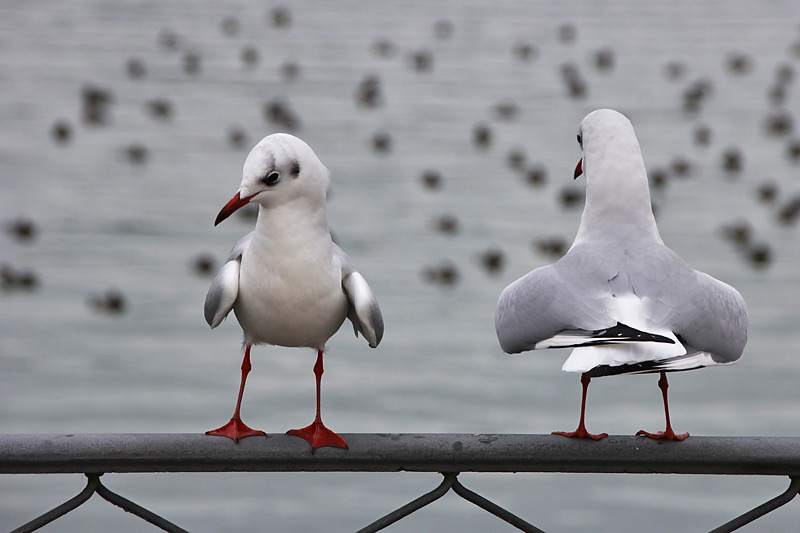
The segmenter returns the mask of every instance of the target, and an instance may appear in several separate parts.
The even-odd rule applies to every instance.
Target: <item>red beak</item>
[[[583,173],[582,164],[582,160],[581,158],[576,166],[574,173],[574,179],[576,179]]]
[[[216,218],[214,225],[217,225],[226,219],[236,211],[248,203],[256,195],[254,194],[242,199],[239,193],[237,192],[235,196],[221,209]]]

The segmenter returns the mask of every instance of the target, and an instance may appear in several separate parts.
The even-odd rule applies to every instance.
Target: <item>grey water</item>
[[[198,273],[194,262],[207,255],[218,265],[254,220],[236,216],[213,228],[214,215],[238,188],[244,156],[261,137],[287,127],[264,118],[265,103],[284,101],[301,121],[291,132],[307,141],[333,173],[328,216],[336,239],[359,267],[380,300],[387,326],[383,343],[373,351],[346,326],[329,342],[323,391],[324,418],[338,432],[544,433],[575,428],[580,400],[579,376],[561,372],[565,350],[505,356],[493,335],[493,310],[498,294],[510,281],[557,258],[538,249],[542,238],[572,242],[582,205],[563,206],[563,192],[583,190],[571,173],[581,153],[574,137],[581,117],[598,107],[616,108],[633,120],[650,174],[667,178],[652,190],[661,236],[688,263],[738,288],[749,304],[750,342],[738,365],[673,375],[669,381],[674,429],[698,435],[800,436],[800,361],[796,349],[800,296],[800,251],[790,203],[800,194],[800,160],[789,155],[799,136],[790,122],[770,133],[769,116],[797,120],[800,16],[796,2],[483,1],[403,2],[213,2],[72,0],[0,3],[0,262],[5,272],[32,271],[33,289],[5,279],[0,292],[0,433],[202,432],[225,423],[232,411],[239,378],[241,332],[233,317],[212,332],[203,321],[202,306],[210,276]],[[438,485],[437,474],[143,474],[106,476],[108,487],[192,531],[353,531]],[[524,474],[464,475],[461,482],[547,531],[710,530],[786,489],[786,478]],[[313,351],[257,346],[243,405],[245,422],[273,433],[308,424],[314,413]],[[622,434],[661,429],[664,414],[654,375],[595,379],[589,392],[588,430]],[[85,482],[78,476],[0,476],[0,529],[14,528],[79,492]],[[511,527],[451,495],[389,528],[393,531],[501,531]],[[149,525],[94,497],[87,505],[48,526],[47,531],[150,531]],[[790,505],[753,524],[751,531],[785,531],[797,527],[797,510]],[[87,123],[81,94],[87,86],[104,89],[112,100],[101,106],[104,124]],[[380,80],[377,106],[358,103],[359,85],[370,74]],[[735,245],[722,229],[736,222],[751,229],[750,245]],[[20,218],[34,222],[33,238],[15,237],[10,228]],[[95,304],[111,289],[123,296],[118,312]],[[481,123],[492,131],[489,146],[475,146],[474,129]],[[488,250],[501,253],[500,270],[488,272],[482,259]],[[726,170],[722,162],[730,150],[741,155],[740,170]],[[441,175],[440,188],[426,187],[421,176],[432,169]],[[545,169],[545,183],[532,184],[526,177],[528,168]],[[391,136],[388,152],[372,147],[377,133]],[[513,150],[525,155],[523,171],[508,164]],[[166,101],[169,116],[153,114],[152,101]],[[52,132],[60,120],[71,134],[61,142]],[[710,128],[708,144],[695,142],[697,127]],[[456,221],[454,232],[439,231],[442,216]],[[771,202],[758,199],[765,183],[776,193]],[[132,58],[145,68],[139,78],[128,73]],[[232,128],[247,137],[240,145],[230,142]],[[445,265],[455,281],[437,274]],[[687,104],[687,91],[702,93]]]

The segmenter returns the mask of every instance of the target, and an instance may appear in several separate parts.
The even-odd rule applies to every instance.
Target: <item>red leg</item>
[[[602,438],[607,437],[607,433],[594,434],[588,433],[585,427],[585,412],[587,393],[590,382],[590,378],[585,373],[581,375],[582,393],[582,397],[580,418],[579,425],[576,431],[571,432],[555,431],[551,433],[554,435],[559,435],[572,438],[589,438],[594,440],[598,440]]]
[[[347,448],[346,442],[337,434],[325,427],[321,419],[321,403],[320,399],[321,391],[321,380],[323,372],[323,351],[319,349],[314,370],[316,381],[316,416],[314,421],[307,427],[300,429],[294,429],[287,432],[287,435],[297,436],[304,439],[310,444],[312,455],[317,448],[326,446],[342,448]]]
[[[658,385],[662,392],[666,422],[666,427],[665,431],[654,433],[649,433],[643,430],[638,431],[636,435],[641,436],[645,436],[653,439],[674,440],[681,441],[688,437],[690,433],[677,434],[672,430],[670,419],[668,404],[668,394],[667,396],[668,384],[666,374],[667,373],[662,371],[661,376],[658,382]]]
[[[241,421],[240,414],[240,408],[247,376],[251,370],[250,357],[251,344],[247,344],[241,368],[242,373],[239,391],[235,411],[230,421],[218,429],[207,431],[207,435],[223,436],[233,439],[236,443],[242,438],[253,436],[267,436],[263,431],[251,429]]]

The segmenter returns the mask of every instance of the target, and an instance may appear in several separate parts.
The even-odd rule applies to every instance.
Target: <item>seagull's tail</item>
[[[655,373],[664,371],[669,372],[685,371],[692,370],[708,366],[725,365],[733,364],[737,361],[726,363],[721,363],[714,361],[710,353],[702,351],[692,351],[692,352],[670,358],[659,360],[644,361],[639,363],[618,365],[614,366],[610,365],[603,365],[597,366],[586,372],[589,377],[597,377],[627,374]]]

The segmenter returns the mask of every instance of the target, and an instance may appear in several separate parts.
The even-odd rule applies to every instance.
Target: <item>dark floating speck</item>
[[[800,213],[800,196],[795,195],[780,206],[777,212],[777,218],[780,223],[786,225],[791,225],[795,223]]]
[[[666,64],[663,69],[664,74],[667,79],[672,81],[680,79],[684,76],[686,71],[686,67],[683,63],[676,61],[671,61]]]
[[[280,98],[276,98],[266,103],[263,109],[264,117],[266,121],[275,126],[285,128],[289,130],[297,130],[300,126],[300,120],[298,115],[291,107],[288,101]]]
[[[359,83],[356,89],[355,99],[358,105],[367,108],[373,108],[377,107],[383,103],[383,94],[380,79],[377,75],[369,74]]]
[[[505,256],[501,249],[490,247],[479,254],[479,260],[481,265],[486,272],[491,275],[497,275],[502,271],[505,265]]]
[[[760,202],[767,204],[774,204],[778,196],[778,186],[776,182],[772,180],[766,180],[759,185],[756,190],[757,196]]]
[[[745,74],[750,72],[753,68],[752,59],[742,52],[733,52],[727,55],[726,66],[731,73],[738,74]]]
[[[682,156],[677,156],[670,162],[670,167],[673,174],[678,177],[688,177],[692,173],[693,169],[693,165],[689,160]]]
[[[18,269],[8,264],[0,264],[0,286],[4,290],[8,291],[17,290],[26,290],[30,291],[36,288],[39,284],[38,277],[32,270],[22,269]]]
[[[204,276],[210,275],[215,272],[216,262],[213,256],[207,253],[202,253],[195,257],[192,263],[192,269],[197,275]]]
[[[186,74],[195,75],[199,73],[201,69],[201,57],[199,53],[195,51],[187,51],[183,57],[183,69]]]
[[[434,28],[434,33],[437,39],[446,40],[452,37],[453,32],[454,28],[453,23],[448,20],[440,20],[435,23]]]
[[[103,125],[107,124],[109,115],[109,109],[113,99],[112,94],[110,90],[93,84],[88,84],[83,87],[81,92],[82,108],[82,114],[84,122],[89,125]]]
[[[123,294],[119,290],[111,288],[105,291],[103,294],[90,296],[87,301],[88,305],[95,311],[112,315],[120,315],[126,311],[126,300]]]
[[[777,136],[789,135],[793,130],[793,119],[792,115],[785,111],[781,110],[781,111],[772,112],[765,118],[764,125],[765,129],[769,134]]]
[[[434,218],[433,225],[434,229],[439,233],[450,235],[454,235],[458,233],[460,229],[460,223],[457,217],[452,214],[444,214]]]
[[[515,147],[510,150],[506,158],[507,161],[510,167],[515,170],[522,170],[525,164],[527,157],[525,151],[519,147]]]
[[[773,260],[773,252],[771,246],[763,242],[756,242],[751,244],[745,249],[745,254],[750,264],[756,268],[764,268],[770,265]]]
[[[242,127],[236,126],[231,126],[228,130],[228,136],[227,134],[228,141],[232,147],[239,149],[245,147],[248,141],[248,137],[245,131]]]
[[[586,96],[588,92],[588,85],[583,78],[577,65],[573,63],[566,63],[561,65],[561,73],[562,79],[567,88],[569,96],[576,98],[582,98]]]
[[[525,62],[534,60],[538,55],[538,51],[536,47],[529,43],[525,42],[518,42],[513,46],[512,51],[513,56],[519,60]]]
[[[281,64],[280,69],[280,74],[282,78],[286,81],[293,81],[300,77],[301,72],[301,68],[299,64],[293,61],[286,61]]]
[[[656,190],[663,189],[668,183],[668,174],[666,170],[662,168],[657,168],[648,172],[649,183],[652,188]]]
[[[786,85],[781,84],[775,84],[769,88],[767,93],[768,99],[773,105],[779,105],[785,102],[787,95]]]
[[[730,147],[723,152],[722,157],[722,166],[725,171],[729,173],[738,173],[742,170],[744,163],[744,157],[740,149],[736,147]]]
[[[279,6],[270,10],[268,17],[272,25],[277,28],[287,28],[291,26],[292,20],[292,16],[290,10],[284,6]]]
[[[698,112],[704,102],[711,94],[713,90],[713,83],[707,79],[700,79],[691,83],[683,92],[683,107],[685,112]]]
[[[790,45],[789,49],[789,53],[797,58],[800,58],[800,40],[797,40]]]
[[[60,144],[65,144],[72,140],[72,128],[69,122],[62,120],[57,120],[51,128],[51,135],[56,142]]]
[[[602,48],[595,51],[593,56],[595,68],[599,71],[607,71],[612,70],[615,64],[615,54],[612,48]]]
[[[222,19],[220,26],[223,34],[228,37],[234,37],[238,35],[240,31],[240,25],[239,20],[231,16],[228,16]]]
[[[24,216],[20,216],[6,224],[6,230],[8,234],[18,242],[31,242],[36,237],[37,229],[33,220]]]
[[[712,132],[710,127],[703,124],[699,124],[695,126],[693,131],[694,143],[699,146],[706,146],[710,145],[712,136]]]
[[[585,195],[585,191],[571,186],[566,186],[561,189],[559,196],[559,199],[562,205],[566,208],[574,208],[579,207],[584,203]]]
[[[173,106],[171,101],[161,98],[157,99],[154,99],[146,103],[146,107],[150,115],[155,118],[163,120],[168,119],[173,115]]]
[[[567,242],[562,236],[551,236],[538,239],[533,243],[533,248],[541,254],[556,258],[563,256],[567,249]]]
[[[457,267],[452,261],[446,260],[442,260],[438,264],[424,268],[422,274],[423,280],[429,283],[445,286],[453,286],[458,282],[460,275]]]
[[[576,40],[577,36],[577,31],[574,25],[567,23],[563,23],[558,28],[558,37],[561,43],[572,43]]]
[[[146,68],[145,64],[141,59],[133,57],[129,59],[126,63],[126,71],[129,78],[135,80],[144,78],[146,74]]]
[[[125,150],[126,155],[129,162],[133,164],[141,164],[145,163],[148,158],[149,152],[146,146],[142,144],[138,143],[131,143]]]
[[[791,64],[782,64],[777,67],[776,72],[775,78],[777,83],[783,84],[787,84],[793,81],[794,77],[794,70]]]
[[[741,219],[726,224],[721,228],[722,235],[725,239],[731,242],[738,247],[742,248],[750,243],[752,237],[753,231],[752,227],[749,222],[743,219]]]
[[[422,49],[411,53],[410,58],[412,67],[418,72],[431,72],[433,69],[433,62],[434,60],[433,53],[429,50]]]
[[[248,45],[243,47],[240,53],[240,58],[243,64],[248,67],[253,67],[258,64],[259,58],[259,54],[258,49],[251,45]]]
[[[520,112],[518,104],[511,100],[507,99],[495,104],[493,109],[496,117],[502,120],[511,120],[515,119],[519,116]]]
[[[786,152],[789,159],[795,162],[800,160],[800,139],[792,139],[787,143]]]
[[[472,134],[473,143],[476,147],[484,149],[489,147],[492,142],[492,132],[489,126],[484,123],[480,123],[473,127],[473,136]]]
[[[165,29],[160,31],[158,37],[158,42],[160,46],[164,49],[170,51],[175,50],[179,47],[180,40],[179,36],[173,30]]]
[[[443,185],[443,177],[441,173],[437,170],[432,169],[428,169],[423,172],[421,176],[421,180],[424,187],[429,190],[440,190]]]
[[[385,154],[390,152],[392,148],[392,138],[388,132],[382,131],[374,133],[371,139],[371,143],[373,150],[378,153]]]
[[[396,47],[392,42],[387,39],[379,39],[374,42],[372,48],[376,55],[386,58],[394,56],[397,51]]]
[[[529,167],[524,174],[524,178],[527,184],[537,187],[544,185],[547,181],[547,177],[548,173],[546,168],[540,164],[536,164]]]

